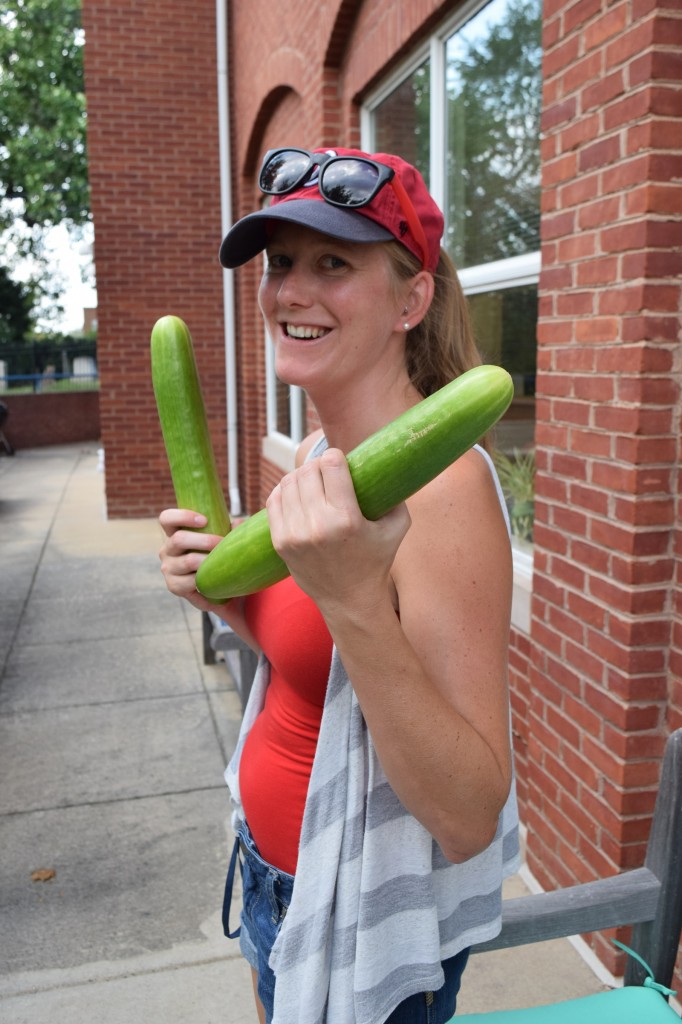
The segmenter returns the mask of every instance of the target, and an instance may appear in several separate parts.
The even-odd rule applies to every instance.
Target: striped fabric
[[[293,898],[269,961],[276,975],[274,1024],[382,1024],[398,1004],[413,993],[438,989],[445,981],[440,963],[466,947],[493,937],[500,929],[502,878],[519,868],[518,818],[514,786],[502,812],[495,839],[484,852],[459,865],[447,862],[433,838],[403,807],[384,775],[354,692],[335,648],[303,823]],[[237,747],[225,774],[234,805],[234,827],[242,818],[238,776],[240,756],[248,733],[263,705],[269,677],[268,661],[261,659],[245,714]]]

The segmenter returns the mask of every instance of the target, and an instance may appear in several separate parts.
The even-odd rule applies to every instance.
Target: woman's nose
[[[311,293],[309,276],[304,268],[299,264],[290,267],[282,279],[278,291],[278,300],[282,305],[291,306],[306,306],[311,304]]]

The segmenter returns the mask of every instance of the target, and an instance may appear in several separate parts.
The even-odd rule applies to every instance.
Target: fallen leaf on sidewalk
[[[49,868],[42,868],[33,871],[31,875],[31,880],[35,882],[41,882],[48,881],[56,877],[56,870]]]

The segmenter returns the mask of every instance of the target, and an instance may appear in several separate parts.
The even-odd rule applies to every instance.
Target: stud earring
[[[409,331],[410,327],[409,323],[407,322],[406,321],[403,325],[403,327],[406,332]]]

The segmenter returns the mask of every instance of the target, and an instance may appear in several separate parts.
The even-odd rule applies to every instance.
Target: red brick
[[[576,283],[578,287],[584,287],[609,285],[618,278],[618,262],[615,256],[602,256],[579,264],[576,271]]]
[[[672,499],[652,499],[644,500],[635,495],[624,499],[616,500],[614,504],[614,514],[618,521],[627,524],[637,526],[653,526],[672,525],[675,520],[675,507]]]
[[[603,790],[604,798],[612,809],[620,816],[632,815],[647,816],[652,815],[657,793],[656,789],[632,790],[623,790],[612,785],[608,779],[603,778]]]
[[[608,108],[603,114],[602,125],[601,129],[603,134],[604,129],[609,130],[612,126],[612,121],[608,118],[609,106],[618,97],[622,96],[626,90],[624,77],[622,69],[617,69],[594,83],[585,87],[582,92],[581,97],[584,111],[591,111],[597,109],[601,114],[604,107]]]
[[[615,446],[614,455],[619,461],[628,462],[634,465],[665,464],[675,464],[677,456],[677,445],[675,439],[671,437],[621,437],[615,438]]]
[[[560,125],[572,121],[576,113],[576,100],[574,96],[567,99],[545,107],[542,114],[542,122],[541,127],[543,132],[548,132]]]
[[[618,135],[612,135],[586,146],[580,153],[578,159],[578,168],[580,173],[585,173],[591,170],[608,166],[614,164],[621,156],[621,143]]]
[[[581,646],[565,641],[565,657],[574,670],[589,679],[601,685],[605,676],[605,664],[602,656]]]

